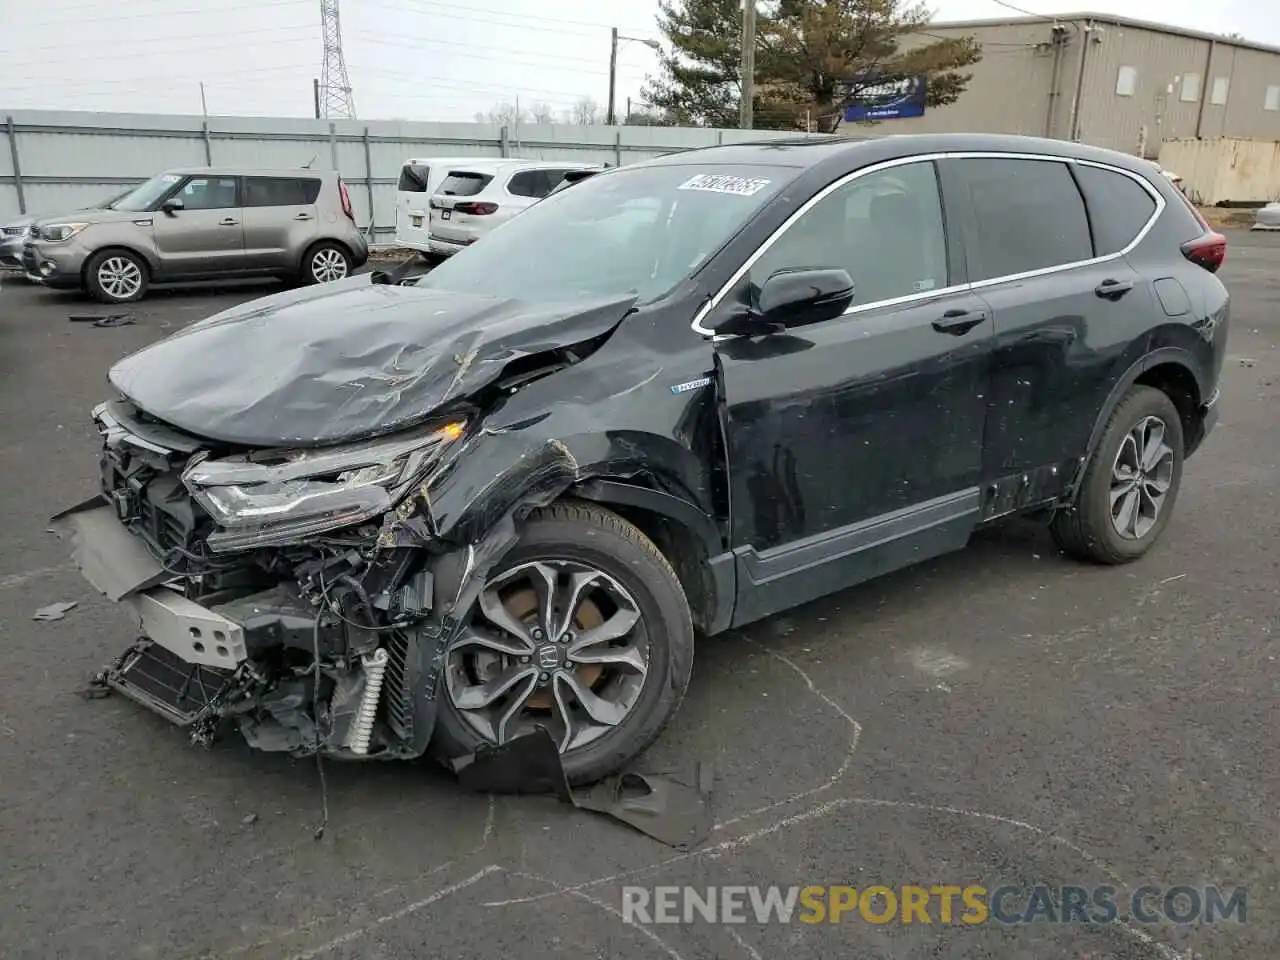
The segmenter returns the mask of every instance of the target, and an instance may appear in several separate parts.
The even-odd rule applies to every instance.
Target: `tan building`
[[[1280,141],[1280,48],[1113,16],[1085,13],[1052,18],[1021,18],[932,24],[927,37],[973,36],[983,47],[983,60],[972,68],[973,79],[956,105],[928,110],[924,117],[881,121],[878,132],[1003,132],[1075,140],[1156,159],[1162,139],[1227,137]]]

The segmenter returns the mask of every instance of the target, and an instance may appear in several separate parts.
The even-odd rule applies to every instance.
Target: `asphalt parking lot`
[[[106,329],[67,321],[70,313],[105,312],[79,298],[4,279],[0,303],[0,809],[0,954],[6,957],[221,958],[450,958],[552,956],[627,958],[1073,958],[1272,957],[1280,934],[1280,551],[1280,416],[1280,237],[1234,233],[1223,276],[1234,294],[1234,316],[1218,430],[1188,466],[1176,516],[1163,541],[1144,561],[1121,569],[1088,568],[1057,557],[1045,530],[1022,524],[984,533],[968,550],[702,644],[681,719],[647,755],[650,769],[684,769],[693,758],[712,761],[717,772],[716,827],[704,846],[683,854],[608,820],[541,798],[471,796],[432,765],[327,765],[331,822],[323,840],[312,839],[321,806],[314,763],[254,753],[231,739],[203,753],[162,720],[119,698],[87,702],[75,694],[86,678],[132,639],[128,618],[86,586],[47,527],[47,516],[93,492],[96,438],[88,419],[111,361],[187,323],[275,287],[159,292],[134,308],[135,325]],[[626,925],[620,915],[623,885],[984,885],[1247,887],[1246,922],[1189,925],[940,923],[872,924],[851,913],[840,924]],[[56,600],[78,602],[62,622],[35,623],[33,611]]]

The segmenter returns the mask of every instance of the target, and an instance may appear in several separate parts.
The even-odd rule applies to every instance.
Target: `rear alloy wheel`
[[[303,277],[305,283],[312,284],[325,283],[343,279],[351,274],[351,260],[346,251],[336,244],[321,244],[309,251],[304,264]]]
[[[1139,558],[1151,547],[1169,521],[1180,485],[1184,454],[1182,425],[1177,408],[1166,394],[1148,386],[1136,386],[1125,396],[1112,415],[1102,437],[1087,466],[1075,505],[1055,515],[1051,528],[1058,546],[1070,556],[1114,565]]]
[[[679,705],[689,680],[694,640],[689,610],[678,580],[663,555],[641,532],[612,513],[594,506],[560,505],[533,514],[515,547],[492,573],[462,631],[446,652],[436,752],[450,758],[466,754],[485,744],[502,744],[543,727],[558,745],[570,783],[586,783],[611,774],[650,745]]]
[[[142,298],[146,291],[149,277],[146,263],[135,254],[122,250],[107,250],[94,255],[85,268],[86,287],[92,297],[102,303],[115,304],[134,302]]]

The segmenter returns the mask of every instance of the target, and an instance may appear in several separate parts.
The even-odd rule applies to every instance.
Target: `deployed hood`
[[[175,427],[212,440],[244,446],[316,446],[363,438],[404,428],[494,382],[513,361],[574,347],[610,332],[630,310],[635,298],[540,304],[406,286],[370,283],[366,276],[272,296],[219,313],[121,360],[109,372],[111,384],[141,409]]]

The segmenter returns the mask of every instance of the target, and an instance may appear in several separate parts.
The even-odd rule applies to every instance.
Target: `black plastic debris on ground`
[[[47,622],[64,619],[66,613],[77,606],[77,602],[59,602],[48,605],[37,610],[32,618],[34,621]]]
[[[500,794],[552,794],[576,807],[612,817],[665,844],[680,849],[690,849],[708,837],[712,827],[711,796],[715,782],[711,765],[697,762],[691,775],[651,774],[629,771],[573,792],[569,788],[558,748],[548,731],[541,729],[497,747],[485,747],[473,754],[454,761],[453,768],[462,786],[477,792]]]
[[[669,846],[684,850],[694,847],[708,837],[712,827],[711,795],[714,780],[711,765],[698,762],[691,776],[683,776],[626,772],[596,784],[589,789],[575,793],[573,799],[578,807],[607,815],[624,823]]]
[[[545,729],[540,728],[534,732],[498,746],[484,746],[475,753],[453,761],[453,768],[462,786],[477,792],[501,794],[555,794],[559,800],[572,803],[572,797],[556,743]]]
[[[110,314],[108,315],[69,315],[69,321],[74,322],[81,322],[90,323],[95,327],[114,327],[134,324],[136,320],[132,314]]]

